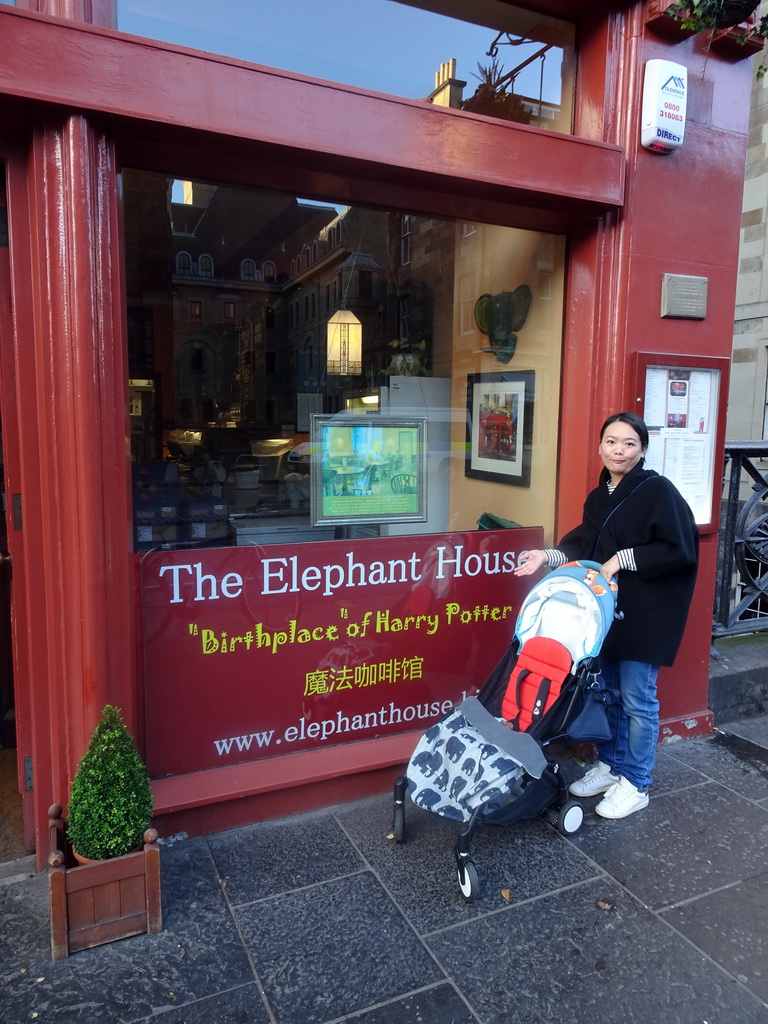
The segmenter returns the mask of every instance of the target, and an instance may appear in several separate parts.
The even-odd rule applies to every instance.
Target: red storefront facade
[[[751,63],[681,35],[661,19],[659,3],[529,3],[516,6],[575,22],[577,63],[572,134],[435,109],[419,103],[118,33],[111,1],[18,0],[15,7],[0,6],[5,55],[0,70],[0,153],[5,169],[9,245],[0,251],[0,378],[8,548],[13,566],[12,606],[16,737],[27,849],[41,848],[50,803],[62,802],[99,710],[107,703],[119,705],[143,749],[157,749],[156,814],[161,832],[216,829],[360,795],[385,785],[416,744],[396,698],[385,702],[394,727],[336,744],[329,732],[366,711],[343,704],[313,718],[305,703],[280,718],[281,736],[304,748],[219,765],[162,754],[164,731],[177,708],[192,731],[206,716],[205,667],[183,666],[201,687],[183,710],[184,689],[159,696],[147,616],[145,572],[132,527],[132,474],[127,393],[128,363],[124,183],[125,168],[364,204],[442,218],[559,235],[565,239],[563,319],[556,406],[556,441],[534,455],[549,465],[556,496],[548,541],[574,524],[598,472],[597,431],[608,412],[644,408],[647,365],[705,368],[720,373],[713,434],[721,450],[735,287]],[[667,734],[694,735],[712,728],[706,692],[717,541],[715,528],[703,526],[700,576],[687,634],[676,667],[661,675],[662,719]],[[639,146],[643,66],[660,57],[687,67],[690,96],[684,146],[668,156]],[[359,571],[372,586],[381,560],[412,567],[383,598],[356,604],[346,590],[333,622],[406,620],[427,614],[413,597],[433,550],[394,536],[380,543]],[[259,568],[265,582],[248,606],[249,623],[266,623],[307,646],[340,640],[328,619],[313,627],[311,604],[274,613],[273,595],[290,588],[291,548],[282,547]],[[473,588],[446,592],[434,628],[448,663],[464,659],[472,611],[489,599]],[[237,601],[245,588],[242,558],[229,564],[225,549],[212,555],[173,557],[185,569],[157,571],[157,580],[215,580]],[[308,545],[302,580],[320,601],[333,596],[324,565],[362,565],[361,547],[335,541]],[[659,314],[664,277],[706,279],[706,306],[692,317]],[[477,547],[466,514],[441,535],[454,554],[487,559],[505,546]],[[414,631],[388,635],[387,661],[427,655],[427,617],[415,646]],[[220,643],[229,621],[187,618],[173,628]],[[502,575],[490,605],[513,608],[521,597]],[[497,618],[478,634],[498,651],[507,627]],[[457,684],[415,698],[437,705],[453,697]],[[506,488],[491,482],[490,503],[504,516]],[[255,736],[262,724],[249,722],[234,731]],[[715,485],[710,521],[716,523],[720,496]],[[463,599],[471,615],[460,629]]]

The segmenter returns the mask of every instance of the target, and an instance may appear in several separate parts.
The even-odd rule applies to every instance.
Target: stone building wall
[[[767,436],[766,407],[768,380],[768,233],[765,228],[768,221],[768,73],[762,79],[753,79],[749,134],[741,228],[740,259],[734,322],[733,354],[727,423],[727,436],[729,440],[762,438]],[[756,70],[766,55],[764,51],[753,58]],[[761,13],[768,13],[768,2],[762,2]]]

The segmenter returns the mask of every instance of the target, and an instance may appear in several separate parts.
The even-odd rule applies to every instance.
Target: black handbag
[[[606,706],[615,701],[617,696],[616,692],[604,686],[597,675],[591,675],[591,682],[586,685],[584,692],[584,698],[582,708],[568,724],[566,731],[570,740],[574,742],[584,743],[591,742],[607,742],[612,736],[606,712]]]

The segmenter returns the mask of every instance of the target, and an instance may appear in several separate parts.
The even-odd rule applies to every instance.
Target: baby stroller
[[[602,579],[597,563],[581,560],[552,571],[531,589],[520,609],[512,643],[477,695],[466,699],[426,731],[413,754],[405,774],[394,785],[394,838],[399,844],[405,839],[405,798],[407,792],[416,805],[460,824],[455,851],[461,895],[470,903],[478,893],[478,874],[471,856],[471,837],[481,824],[510,825],[544,814],[565,836],[576,833],[584,820],[581,804],[571,798],[557,760],[546,756],[546,748],[555,741],[597,742],[610,737],[605,707],[614,697],[598,680],[596,659],[615,614],[617,586]]]

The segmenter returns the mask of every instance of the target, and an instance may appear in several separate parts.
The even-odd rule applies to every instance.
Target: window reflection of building
[[[225,54],[261,64],[383,92],[394,93],[411,99],[426,96],[437,106],[472,109],[487,116],[516,120],[564,133],[572,132],[576,24],[517,7],[503,0],[478,0],[472,5],[451,0],[405,0],[400,4],[385,0],[369,0],[370,18],[345,20],[343,48],[317,46],[328,25],[319,23],[328,20],[322,8],[302,0],[281,0],[281,17],[270,22],[269,31],[263,31],[258,18],[242,18],[233,36],[217,35],[217,45],[229,46]],[[189,25],[174,23],[173,18],[142,18],[137,4],[119,3],[119,29],[189,45]],[[354,56],[370,48],[370,24],[380,17],[404,40],[400,61],[376,60],[361,61]],[[437,69],[423,67],[419,54],[438,37],[450,58]],[[433,72],[435,89],[429,93]]]
[[[303,317],[289,318],[288,347],[304,356],[295,360],[296,375],[292,383],[296,393],[320,391],[325,395],[327,412],[342,408],[341,393],[345,383],[328,372],[322,359],[311,361],[309,355],[325,351],[327,322],[332,314],[341,309],[349,310],[362,324],[363,364],[372,372],[381,364],[384,339],[381,334],[379,309],[386,301],[386,268],[390,260],[388,249],[387,214],[377,211],[346,208],[339,212],[326,208],[328,221],[313,239],[303,244],[290,261],[293,274],[284,289],[288,305],[303,311]],[[303,297],[296,306],[294,296]]]
[[[338,207],[269,192],[186,182],[182,202],[168,203],[173,181],[155,173],[124,171],[130,377],[149,381],[151,390],[131,424],[135,459],[162,460],[182,433],[186,441],[184,471],[200,486],[214,486],[230,507],[266,515],[297,509],[295,487],[291,506],[284,478],[289,469],[286,452],[309,438],[309,412],[332,413],[346,409],[350,399],[387,389],[399,373],[428,373],[441,388],[442,424],[456,422],[451,442],[460,453],[466,427],[463,374],[476,372],[490,350],[474,322],[474,305],[480,293],[497,294],[525,282],[537,296],[516,355],[516,364],[539,372],[539,397],[551,413],[536,418],[536,428],[551,439],[556,433],[557,390],[563,257],[562,239],[525,231],[356,207]],[[360,355],[329,361],[328,324],[340,312],[360,325]],[[457,462],[451,495],[441,502],[446,525],[462,521],[464,502],[477,503],[480,484],[473,480],[471,499]],[[530,517],[542,520],[541,505],[554,509],[553,476],[517,501],[535,502]],[[514,443],[513,429],[486,431],[487,440],[501,453]],[[253,479],[252,458],[263,470],[259,488],[233,488],[231,481]],[[212,483],[205,459],[213,462],[225,477]],[[396,357],[415,344],[416,362]],[[426,408],[418,387],[410,391],[422,410]],[[257,446],[268,443],[280,446],[266,455]],[[310,466],[301,464],[290,472],[307,473]],[[525,350],[527,331],[537,343]],[[401,263],[406,236],[408,263]],[[360,404],[361,415],[372,407]]]
[[[410,263],[411,255],[411,251],[410,247],[411,241],[411,216],[403,213],[401,221],[400,264],[404,266]]]
[[[515,24],[496,34],[473,67],[465,70],[473,79],[472,84],[457,77],[457,61],[453,59],[443,63],[435,75],[435,88],[428,98],[433,104],[563,132],[571,132],[574,53],[572,25],[535,15],[509,9],[507,13]],[[555,68],[560,74],[551,75]]]

